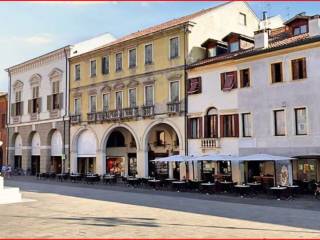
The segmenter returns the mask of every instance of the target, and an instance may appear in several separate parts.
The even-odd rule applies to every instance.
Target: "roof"
[[[242,50],[235,52],[223,54],[218,56],[205,59],[199,61],[189,65],[188,67],[189,69],[210,64],[212,64],[229,60],[235,59],[239,59],[255,55],[261,54],[286,48],[294,47],[296,46],[320,41],[320,36],[316,36],[310,37],[308,33],[290,37],[285,36],[282,38],[275,38],[275,36],[269,40],[269,48],[263,48],[255,49],[254,47],[247,49]]]
[[[308,20],[311,16],[309,16],[305,15],[305,12],[301,12],[303,13],[300,13],[291,18],[292,19],[287,20],[284,24],[286,25],[298,19],[304,19]]]
[[[237,35],[235,36],[239,36],[239,38],[245,39],[251,42],[255,41],[253,39],[253,38],[239,33],[233,32],[231,32],[223,38],[222,41],[228,41],[228,39],[232,36]]]
[[[219,45],[227,46],[227,43],[222,41],[210,38],[209,37],[206,41],[201,44],[201,47],[205,47],[209,44],[211,43]]]
[[[172,28],[190,23],[191,22],[196,18],[201,16],[211,11],[219,8],[228,4],[233,3],[231,2],[227,2],[214,7],[213,7],[196,12],[176,19],[170,20],[166,22],[144,29],[127,35],[109,43],[105,45],[98,47],[92,51],[97,50],[121,43],[134,39],[141,37],[158,32]]]

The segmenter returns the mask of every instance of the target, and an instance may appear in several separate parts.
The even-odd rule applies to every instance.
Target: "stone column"
[[[27,171],[28,169],[31,170],[31,148],[27,148],[29,149],[22,149],[22,169],[26,170]]]
[[[4,188],[4,179],[3,181],[4,178],[0,176],[0,193]]]
[[[232,179],[233,182],[236,182],[240,184],[245,181],[244,176],[244,164],[237,161],[232,161],[231,163]]]
[[[148,152],[146,151],[140,150],[138,151],[137,152],[137,165],[138,177],[148,177]]]
[[[8,149],[8,165],[9,163],[12,167],[13,169],[14,167],[14,162],[15,157],[14,153],[15,155],[15,150],[13,149]]]
[[[78,171],[77,168],[77,152],[71,152],[70,155],[70,173],[76,173]]]
[[[41,149],[40,152],[40,173],[47,172],[50,170],[51,170],[51,153],[50,149]]]
[[[102,156],[104,155],[101,150],[97,150],[96,157],[96,173],[101,175],[105,174],[106,170],[106,162],[105,157]]]

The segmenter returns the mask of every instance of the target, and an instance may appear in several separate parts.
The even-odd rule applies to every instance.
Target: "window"
[[[133,68],[136,67],[136,49],[133,49],[129,50],[129,68]]]
[[[295,119],[296,135],[306,135],[307,133],[307,123],[306,108],[299,108],[295,109]]]
[[[250,74],[249,69],[242,69],[244,70],[240,70],[240,88],[250,87]]]
[[[190,118],[189,121],[189,138],[193,139],[197,139],[202,137],[202,118],[200,117],[198,118]]]
[[[224,91],[229,91],[233,89],[237,88],[237,71],[235,71],[231,72],[221,73],[221,90]]]
[[[13,114],[14,116],[18,116],[22,115],[22,109],[23,103],[21,101],[21,91],[16,91],[15,96],[15,103],[16,101],[14,109],[11,110],[13,110]]]
[[[307,25],[300,25],[302,26],[295,27],[293,30],[293,34],[294,36],[306,33],[307,31],[308,33],[308,29]]]
[[[17,102],[21,102],[21,91],[17,91],[15,94],[15,101]]]
[[[157,131],[156,134],[156,145],[159,146],[165,146],[165,132],[163,131]]]
[[[110,57],[106,56],[102,58],[102,74],[108,74],[109,72],[109,58]]]
[[[75,78],[76,82],[78,80],[80,80],[80,64],[76,64],[78,65],[75,65]]]
[[[35,113],[39,112],[40,108],[39,93],[39,86],[36,86],[32,88],[32,98],[31,103],[28,103],[32,105],[28,108],[31,108],[29,112],[34,113]]]
[[[81,111],[81,103],[79,98],[75,98],[74,101],[74,107],[75,115],[79,115]]]
[[[116,108],[117,110],[122,109],[122,105],[123,107],[122,102],[123,92],[121,91],[117,92],[116,93]]]
[[[285,111],[283,110],[275,110],[274,113],[274,122],[275,132],[275,136],[285,136]]]
[[[217,138],[218,136],[218,116],[216,113],[216,109],[211,109],[207,116],[206,115],[204,120],[205,126],[205,137],[208,138]]]
[[[145,46],[145,62],[146,66],[148,64],[152,64],[153,60],[153,54],[152,50],[153,50],[152,44],[148,44],[146,45]]]
[[[110,94],[103,94],[103,111],[106,112],[109,110],[109,98]]]
[[[291,61],[292,69],[292,79],[294,80],[303,79],[307,78],[306,67],[306,58],[302,58],[300,59],[296,59]]]
[[[282,63],[280,62],[278,63],[271,64],[271,69],[272,83],[276,83],[281,82],[283,81],[282,72]]]
[[[201,93],[202,89],[201,81],[201,77],[195,77],[197,78],[192,78],[188,79],[187,86],[187,91],[189,95],[194,94],[196,94]]]
[[[252,122],[251,118],[251,114],[249,113],[243,113],[242,116],[242,136],[245,137],[249,137],[253,136],[251,135],[252,131],[251,120]]]
[[[89,112],[91,113],[95,113],[96,111],[96,96],[90,96],[90,107]]]
[[[179,38],[177,37],[173,38],[171,38],[170,41],[170,59],[171,59],[175,58],[179,56]]]
[[[152,90],[154,90],[153,87],[154,89],[153,85],[147,85],[149,86],[145,86],[145,105],[148,106],[152,106],[154,105],[153,98],[154,91]]]
[[[179,102],[179,81],[172,81],[174,82],[170,82],[170,101],[173,102]]]
[[[217,55],[217,48],[216,47],[212,47],[208,49],[208,57],[213,57]]]
[[[240,25],[246,26],[247,24],[246,14],[242,13],[239,13],[239,21]]]
[[[232,114],[228,115],[221,115],[220,118],[220,133],[221,137],[239,137],[239,115],[237,114]]]
[[[136,107],[136,88],[132,89],[129,89],[129,107],[132,108]]]
[[[237,40],[236,42],[232,42],[229,44],[229,48],[230,52],[240,51],[239,50],[239,43]]]
[[[122,69],[122,53],[117,53],[116,56],[116,71],[121,71]]]
[[[58,81],[54,81],[56,82],[52,82],[52,108],[53,110],[58,109],[60,108],[59,99],[59,84],[60,82]]]
[[[90,75],[91,77],[95,77],[96,75],[96,60],[91,60],[90,63]]]

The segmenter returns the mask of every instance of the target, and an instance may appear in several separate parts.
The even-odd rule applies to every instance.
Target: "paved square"
[[[144,238],[156,237],[175,238],[241,238],[245,237],[256,238],[272,237],[293,238],[315,238],[320,236],[319,210],[293,209],[282,207],[276,207],[227,202],[163,195],[157,193],[151,194],[110,190],[84,187],[80,184],[72,186],[61,185],[57,183],[49,184],[39,181],[38,183],[32,182],[8,181],[8,185],[21,187],[23,191],[23,197],[36,201],[7,205],[0,205],[0,237],[53,238],[131,238],[135,237]]]

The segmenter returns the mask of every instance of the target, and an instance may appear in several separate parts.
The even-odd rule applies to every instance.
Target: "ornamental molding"
[[[143,80],[142,81],[143,85],[151,85],[155,83],[156,79],[156,78],[152,76],[147,78],[146,78]]]
[[[116,83],[113,85],[113,89],[116,90],[123,90],[125,88],[125,84],[121,82],[122,83]]]
[[[39,86],[41,82],[42,77],[40,76],[42,75],[35,73],[37,74],[33,74],[30,79],[29,81],[31,86]]]
[[[103,87],[102,85],[100,92],[102,93],[111,92],[112,88],[108,85],[106,83]]]
[[[24,85],[22,81],[18,80],[16,80],[13,85],[14,92],[15,91],[22,90],[23,86]]]
[[[88,91],[88,95],[97,95],[98,91],[97,88],[89,88]]]
[[[166,76],[169,81],[174,80],[178,80],[182,77],[182,73],[169,73],[171,74],[167,74]]]
[[[58,81],[62,79],[63,72],[62,70],[58,68],[54,68],[48,75],[48,76],[51,82],[52,81]]]
[[[139,84],[139,82],[135,80],[131,80],[127,85],[128,89],[129,88],[137,87]]]

